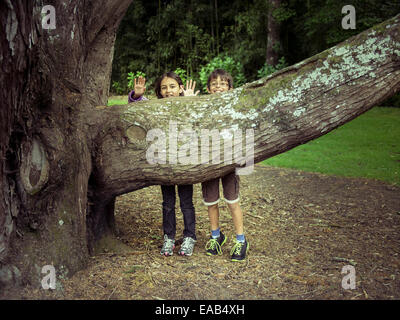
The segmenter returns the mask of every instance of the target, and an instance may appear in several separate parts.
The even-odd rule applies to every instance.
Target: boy
[[[243,224],[243,215],[239,203],[239,178],[234,171],[223,177],[214,179],[202,183],[203,202],[208,207],[208,211],[211,227],[211,235],[210,239],[206,245],[206,253],[209,255],[221,255],[222,251],[221,247],[226,241],[225,235],[220,231],[219,224],[219,210],[218,206],[219,198],[219,180],[221,179],[224,197],[232,216],[233,221],[236,233],[236,242],[231,251],[231,261],[241,261],[245,259],[247,251],[249,247],[248,243],[244,235]],[[233,88],[233,81],[231,75],[223,69],[216,69],[209,76],[207,84],[207,90],[210,94],[228,91]]]

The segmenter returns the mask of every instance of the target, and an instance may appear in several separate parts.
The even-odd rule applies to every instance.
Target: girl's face
[[[164,77],[161,82],[160,87],[160,92],[163,98],[171,97],[175,97],[179,96],[182,91],[177,81],[172,78],[168,77]]]
[[[229,86],[229,82],[226,80],[221,79],[221,78],[219,75],[218,77],[211,80],[209,86],[209,88],[207,88],[208,92],[212,94],[215,93],[228,91],[230,89]]]

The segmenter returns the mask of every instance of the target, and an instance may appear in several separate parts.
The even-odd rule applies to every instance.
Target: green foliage
[[[279,22],[281,23],[286,21],[290,19],[292,17],[296,15],[296,13],[294,9],[288,7],[287,3],[283,2],[279,8],[275,9],[272,13],[273,17]]]
[[[184,85],[185,85],[187,80],[188,80],[187,76],[186,71],[181,68],[178,67],[178,68],[173,71],[181,78],[181,79]]]
[[[233,1],[230,6],[225,7],[224,15],[229,16],[232,20],[226,22],[220,38],[222,43],[222,53],[226,53],[236,61],[240,61],[243,66],[244,75],[247,81],[251,81],[257,79],[257,71],[264,63],[266,59],[268,10],[268,1],[262,0],[255,0],[250,2],[238,1]]]
[[[113,92],[118,95],[120,95],[124,94],[124,88],[122,88],[120,82],[116,81],[113,81],[112,84],[112,92]]]
[[[288,66],[284,57],[281,57],[277,65],[273,66],[266,63],[265,63],[263,67],[257,71],[257,74],[258,78],[262,78],[274,73],[275,72]]]
[[[201,83],[203,91],[207,93],[207,81],[210,74],[216,69],[223,69],[231,74],[234,82],[234,87],[238,87],[242,85],[246,82],[246,79],[243,72],[243,67],[241,63],[236,61],[228,55],[221,55],[216,57],[204,66],[201,69],[199,73]]]
[[[288,8],[294,9],[297,13],[291,20],[289,24],[284,23],[290,35],[294,34],[286,44],[286,51],[285,56],[289,57],[289,61],[294,63],[320,52],[381,22],[396,15],[400,10],[400,1],[385,0],[381,1],[375,0],[354,0],[350,2],[346,0],[321,0],[307,1],[307,6],[304,5],[304,1],[296,0],[290,0]],[[342,7],[349,4],[353,5],[356,11],[356,29],[350,29],[344,30],[341,25],[342,18],[346,15],[341,13]]]
[[[237,86],[256,79],[280,68],[279,64],[273,67],[264,65],[266,58],[269,0],[237,0],[223,1],[201,0],[195,1],[173,0],[153,1],[135,0],[128,9],[119,27],[115,44],[111,90],[119,94],[126,94],[132,86],[132,70],[140,70],[145,73],[149,90],[157,78],[166,71],[177,70],[184,79],[193,79],[204,84],[204,79],[212,70],[200,71],[216,57],[224,58],[229,57],[236,63],[240,63],[239,71],[231,71]],[[355,0],[351,2],[356,10],[356,29],[343,30],[340,22],[344,16],[341,12],[343,5],[351,4],[346,0],[281,0],[281,7],[272,12],[273,17],[280,22],[280,56],[284,56],[286,64],[291,65],[322,51],[364,30],[397,14],[400,10],[400,1],[388,0]]]

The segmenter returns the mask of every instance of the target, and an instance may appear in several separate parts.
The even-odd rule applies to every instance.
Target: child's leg
[[[243,215],[242,211],[238,202],[229,204],[228,205],[231,212],[233,220],[236,233],[236,243],[232,248],[230,253],[231,255],[231,261],[243,261],[246,257],[249,246],[244,234],[243,227]]]
[[[228,207],[231,213],[235,229],[237,235],[242,235],[244,234],[243,219],[243,215],[239,202],[235,202],[237,203],[229,204],[228,202]]]
[[[236,175],[234,171],[222,178],[222,182],[223,186],[224,196],[230,210],[234,225],[237,237],[237,239],[243,239],[244,230],[243,223],[243,214],[241,208],[239,204],[239,176]]]
[[[210,222],[211,230],[217,230],[219,227],[219,209],[218,204],[216,204],[208,206],[208,214]]]
[[[167,186],[162,185],[161,187],[163,199],[162,207],[163,215],[163,230],[164,234],[168,236],[169,239],[175,239],[176,227],[175,203],[176,200],[175,185],[171,185]]]
[[[219,177],[202,183],[202,187],[203,201],[205,205],[206,205],[208,209],[208,213],[210,221],[211,231],[219,229],[219,210],[218,206],[219,198]]]
[[[184,229],[183,233],[185,237],[190,237],[196,240],[195,227],[196,220],[195,217],[195,210],[193,204],[193,185],[178,185],[178,192],[180,200],[180,207],[183,214],[184,224]]]

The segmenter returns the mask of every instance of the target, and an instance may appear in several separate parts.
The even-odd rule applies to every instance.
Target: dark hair
[[[155,90],[156,96],[160,99],[164,97],[161,94],[161,83],[164,78],[167,77],[171,78],[177,81],[179,86],[183,85],[183,83],[180,77],[175,73],[171,71],[165,73],[160,77],[156,80],[155,85]],[[180,96],[182,96],[185,94],[182,92],[181,91]]]
[[[216,69],[208,76],[207,86],[208,90],[210,88],[210,84],[212,80],[218,78],[218,76],[223,80],[227,81],[229,86],[229,89],[233,88],[233,80],[231,74],[226,71],[222,69]]]

